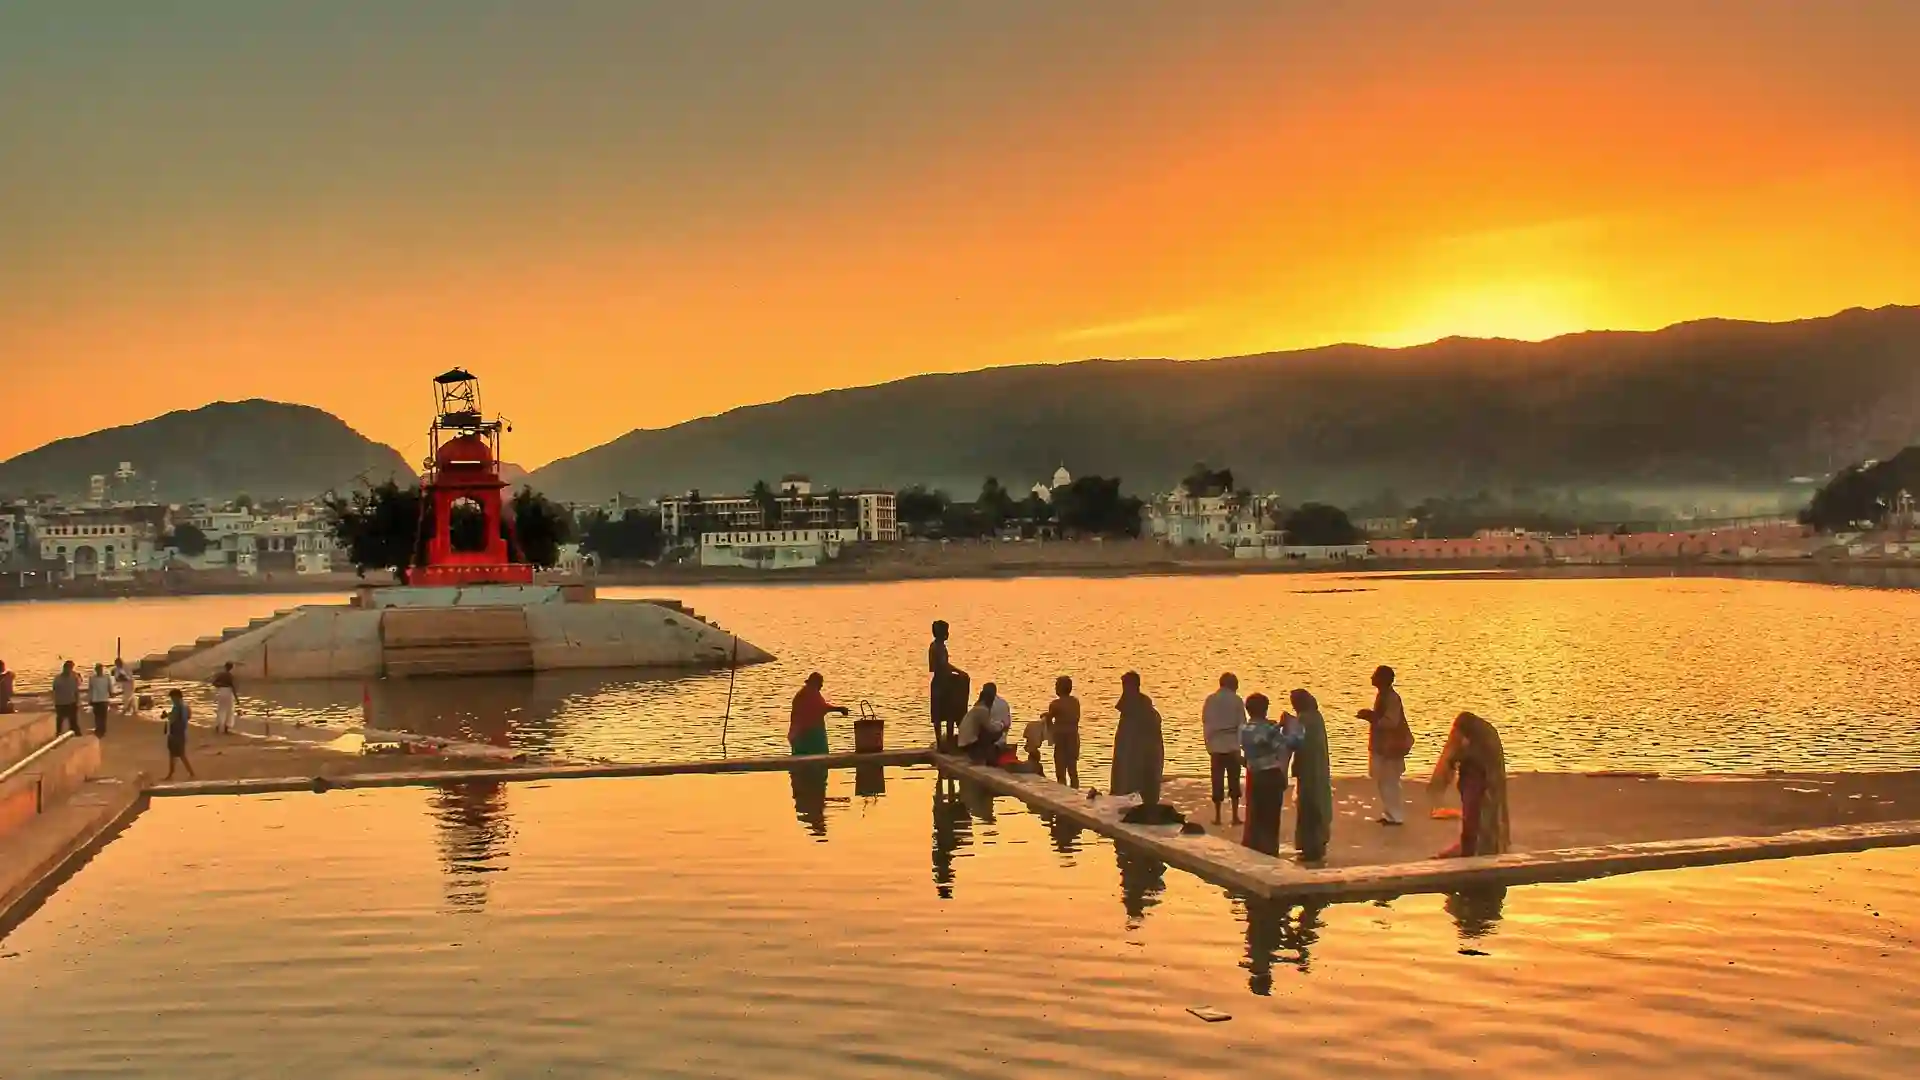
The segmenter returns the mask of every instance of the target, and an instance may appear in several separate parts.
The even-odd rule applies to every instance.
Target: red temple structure
[[[452,586],[486,584],[532,584],[534,568],[519,558],[518,545],[513,539],[513,522],[503,505],[502,491],[509,485],[499,477],[499,450],[503,421],[483,419],[477,377],[457,367],[435,378],[437,412],[429,433],[429,445],[435,447],[422,487],[421,529],[428,537],[423,554],[407,576],[408,584],[418,586]],[[476,507],[483,520],[478,548],[457,548],[453,525],[454,507],[464,501]]]

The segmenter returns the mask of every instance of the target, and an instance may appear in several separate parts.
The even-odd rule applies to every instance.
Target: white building
[[[669,537],[691,538],[713,532],[769,531],[767,530],[853,532],[853,539],[864,542],[892,542],[899,539],[894,493],[885,491],[842,492],[835,500],[831,492],[817,493],[805,477],[791,476],[783,479],[776,497],[778,521],[766,521],[762,506],[750,495],[688,495],[666,497],[659,502],[662,532]]]
[[[162,542],[167,522],[167,509],[156,505],[110,509],[82,509],[49,511],[40,518],[35,534],[42,560],[65,562],[67,577],[107,580],[130,580],[136,572],[163,569],[166,563],[166,551]]]
[[[199,571],[228,570],[249,576],[262,572],[309,574],[329,573],[334,569],[339,552],[324,517],[315,509],[304,507],[282,514],[260,514],[250,509],[234,510],[195,508],[184,511],[179,520],[197,527],[207,539],[206,551],[194,557],[175,552],[174,560]]]
[[[699,562],[702,567],[729,566],[771,570],[811,567],[838,556],[843,545],[860,541],[860,529],[843,527],[823,529],[734,530],[702,533],[700,537]]]
[[[1232,493],[1192,497],[1182,485],[1169,495],[1151,501],[1146,510],[1148,534],[1171,545],[1208,544],[1232,547],[1260,544],[1270,508],[1277,501],[1275,496],[1256,496],[1244,503]]]
[[[1055,492],[1070,486],[1072,482],[1072,476],[1063,464],[1055,470],[1050,481],[1036,482],[1031,489],[1032,493],[1048,504],[1053,502]]]

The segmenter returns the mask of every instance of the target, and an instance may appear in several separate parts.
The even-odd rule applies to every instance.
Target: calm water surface
[[[1422,755],[1431,755],[1453,713],[1468,707],[1497,720],[1516,769],[1643,768],[1687,773],[1765,768],[1874,769],[1920,767],[1920,706],[1912,689],[1920,642],[1920,593],[1715,579],[1440,581],[1398,577],[1250,576],[1237,578],[1038,579],[801,586],[710,586],[678,590],[679,598],[781,657],[778,662],[738,671],[724,745],[730,755],[783,752],[787,702],[810,670],[826,674],[828,695],[849,705],[869,699],[889,721],[892,743],[924,742],[927,624],[939,617],[954,624],[953,659],[978,681],[995,680],[1023,718],[1042,707],[1058,673],[1076,677],[1087,714],[1086,762],[1096,771],[1106,764],[1119,675],[1137,669],[1168,719],[1170,770],[1205,772],[1198,708],[1221,670],[1236,670],[1246,691],[1312,688],[1334,726],[1336,768],[1364,771],[1364,743],[1351,712],[1368,702],[1367,675],[1378,662],[1396,665]],[[379,723],[585,758],[656,760],[711,758],[721,753],[730,678],[725,672],[664,678],[600,673],[372,685]],[[109,658],[115,635],[126,636],[129,656],[156,650],[313,597],[250,596],[0,606],[0,657],[25,670],[23,685],[45,680],[62,655]],[[245,706],[290,718],[358,720],[362,686],[267,687]],[[833,728],[835,748],[851,749],[850,728]],[[608,596],[648,596],[647,590],[608,590]]]
[[[8,1006],[0,1011],[0,1071],[10,1076],[667,1077],[970,1077],[1294,1075],[1692,1077],[1882,1077],[1906,1074],[1920,1048],[1920,852],[1902,851],[1634,876],[1594,883],[1322,908],[1246,902],[1091,836],[936,781],[922,769],[377,790],[277,797],[162,799],[0,944]],[[1204,1004],[1232,1013],[1231,1022],[1205,1025],[1184,1010]]]

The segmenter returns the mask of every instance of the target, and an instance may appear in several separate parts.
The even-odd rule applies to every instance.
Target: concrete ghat
[[[1267,856],[1213,835],[1183,835],[1177,827],[1130,825],[1118,819],[1135,800],[1104,797],[1092,800],[1041,776],[982,767],[942,755],[934,759],[942,772],[1017,798],[1037,810],[1051,813],[1134,847],[1215,884],[1261,898],[1319,897],[1338,900],[1365,900],[1421,892],[1448,892],[1477,887],[1576,881],[1631,872],[1692,867],[1920,844],[1920,821],[1886,822],[1801,830],[1772,835],[1689,839],[1574,848],[1486,857],[1315,869]]]
[[[325,778],[326,789],[385,787],[469,782],[521,782],[542,780],[785,771],[800,765],[839,768],[875,765],[903,765],[928,764],[932,756],[929,750],[920,748],[866,754],[850,753],[798,757],[786,756],[673,763],[563,765],[461,770],[442,769],[359,774]],[[146,790],[154,797],[242,794],[314,790],[317,777],[285,777],[194,781],[157,784]]]
[[[5,935],[32,913],[61,884],[139,814],[148,804],[137,778],[132,782],[101,778],[87,783],[63,803],[37,818],[33,828],[22,829],[0,841],[0,936]]]

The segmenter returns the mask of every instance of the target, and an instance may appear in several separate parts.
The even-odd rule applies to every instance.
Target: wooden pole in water
[[[725,715],[723,719],[722,752],[723,760],[727,755],[727,736],[730,720],[731,702],[733,698],[735,681],[737,674],[737,665],[739,638],[735,634],[729,669],[729,685]]]

